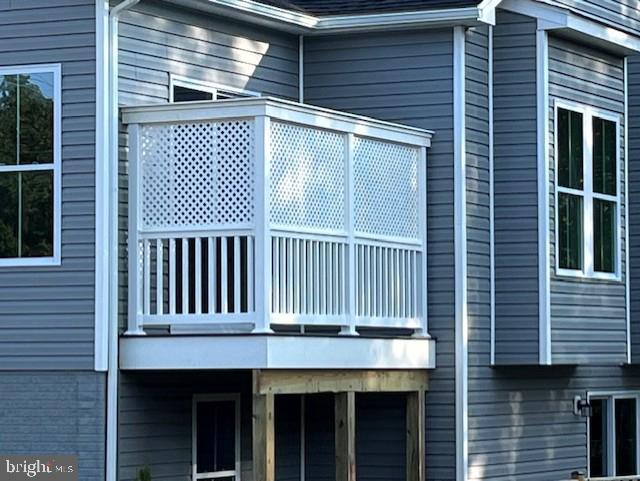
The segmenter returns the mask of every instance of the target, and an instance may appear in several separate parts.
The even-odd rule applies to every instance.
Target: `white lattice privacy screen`
[[[339,133],[274,121],[271,126],[271,168],[270,219],[272,224],[278,225],[344,231],[346,202],[345,195],[345,182],[347,169],[345,152],[346,136]]]
[[[206,230],[223,226],[248,225],[254,220],[254,122],[247,120],[231,120],[222,122],[208,122],[142,126],[140,138],[141,171],[142,227],[149,230]]]
[[[419,153],[418,149],[398,144],[357,137],[355,141],[353,162],[355,190],[355,229],[359,233],[415,239],[419,238],[418,205],[418,167]]]
[[[252,326],[260,332],[285,325],[329,325],[352,333],[365,328],[425,329],[426,148],[429,144],[429,133],[305,106],[278,103],[271,99],[245,100],[219,103],[135,108],[130,127],[131,151],[129,254],[130,332],[141,332],[145,327],[168,326],[186,329],[215,323],[228,330],[229,326]]]

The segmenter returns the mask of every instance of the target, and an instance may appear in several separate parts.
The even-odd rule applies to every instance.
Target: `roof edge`
[[[305,35],[340,33],[377,30],[394,29],[405,27],[427,27],[434,26],[491,24],[495,24],[495,9],[502,0],[484,0],[474,7],[458,7],[429,10],[416,10],[401,12],[391,12],[327,16],[316,16],[265,4],[252,0],[166,0],[171,3],[238,19],[271,27],[277,29]]]

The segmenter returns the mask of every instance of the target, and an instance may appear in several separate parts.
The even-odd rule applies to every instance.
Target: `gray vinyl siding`
[[[192,403],[194,394],[237,393],[241,394],[241,467],[243,479],[251,479],[251,373],[214,373],[182,373],[155,372],[139,374],[122,373],[119,403],[118,453],[119,481],[135,481],[138,469],[149,466],[153,480],[191,481],[192,443]]]
[[[535,37],[536,23],[534,19],[520,15],[499,11],[494,32],[494,170],[495,266],[495,348],[497,364],[538,364],[539,349],[538,290],[538,205],[537,184],[536,41]]]
[[[435,134],[427,159],[428,299],[429,333],[437,339],[437,369],[432,373],[427,401],[427,479],[446,481],[455,479],[454,303],[453,136],[453,35],[452,29],[416,31],[305,38],[305,101],[309,103],[434,130]]]
[[[628,68],[628,102],[629,124],[628,128],[629,166],[629,232],[630,264],[629,268],[630,280],[631,336],[632,362],[637,363],[640,359],[640,214],[640,155],[640,56],[629,57]]]
[[[573,414],[573,396],[585,396],[588,391],[613,391],[636,390],[640,387],[640,372],[637,367],[605,365],[571,366],[490,366],[490,346],[483,340],[490,321],[487,316],[473,315],[473,307],[469,304],[469,392],[468,399],[469,481],[545,481],[570,479],[572,470],[587,471],[587,420]],[[495,82],[499,82],[498,59],[500,45],[497,36],[503,24],[499,15],[495,41]],[[494,115],[498,114],[501,100],[495,98]],[[469,261],[469,296],[471,300],[471,265]],[[468,51],[476,40],[468,34]],[[467,114],[467,132],[473,126]],[[501,301],[496,292],[497,310]],[[532,356],[532,363],[538,363],[537,356]],[[468,182],[467,189],[468,194],[473,183]],[[498,152],[498,135],[494,149]],[[471,239],[472,227],[468,227],[468,233]],[[496,264],[501,261],[496,252]],[[467,105],[472,97],[467,94]],[[519,40],[513,39],[513,44],[517,45]],[[536,31],[528,30],[534,36]],[[515,329],[514,336],[520,331]]]
[[[4,455],[59,455],[66,454],[78,456],[78,480],[83,481],[103,481],[105,477],[105,417],[106,375],[102,373],[71,371],[57,372],[24,371],[20,372],[0,372],[0,452]]]
[[[406,481],[406,394],[383,394],[371,394],[357,395],[356,404],[357,408],[356,423],[356,467],[357,479],[361,481]]]
[[[48,267],[0,267],[0,370],[65,369],[94,369],[94,262],[95,240],[94,220],[95,150],[94,144],[95,106],[95,2],[91,0],[34,0],[27,2],[0,0],[0,66],[61,63],[62,67],[62,238],[61,265]]]
[[[626,291],[625,237],[624,132],[624,74],[623,59],[570,41],[550,36],[549,41],[550,150],[549,174],[551,185],[550,189],[551,297],[551,322],[552,362],[556,364],[587,363],[621,363],[626,361]],[[567,100],[621,115],[620,161],[621,167],[619,174],[621,193],[621,254],[622,264],[621,281],[597,281],[556,276],[555,270],[555,212],[554,105],[555,99]]]
[[[298,36],[224,18],[208,15],[155,1],[145,1],[122,15],[119,27],[119,89],[121,106],[143,105],[169,102],[169,78],[171,74],[257,92],[266,95],[294,100],[298,100],[298,63],[299,49]],[[119,215],[120,241],[120,311],[121,324],[126,324],[127,302],[127,260],[126,256],[128,184],[128,167],[126,161],[127,135],[123,126],[120,138],[121,159],[119,171],[120,202]]]
[[[569,7],[573,11],[593,19],[630,32],[637,35],[640,30],[640,16],[637,1],[633,0],[556,0],[550,3],[559,6]]]
[[[120,103],[127,106],[169,101],[169,73],[200,80],[258,92],[266,96],[274,96],[298,100],[298,37],[253,25],[191,11],[153,1],[145,1],[132,11],[124,14],[119,26],[120,36]]]
[[[501,367],[494,369],[487,365],[469,368],[469,451],[470,481],[544,481],[569,479],[573,470],[587,471],[587,440],[586,419],[573,415],[573,396],[585,396],[587,391],[604,391],[637,390],[640,386],[640,373],[636,368],[607,366]]]
[[[466,38],[466,165],[467,225],[467,276],[469,351],[469,366],[485,365],[490,362],[489,356],[491,339],[490,326],[491,297],[490,292],[490,206],[489,143],[489,59],[488,55],[489,41],[489,27],[475,27],[467,31]]]

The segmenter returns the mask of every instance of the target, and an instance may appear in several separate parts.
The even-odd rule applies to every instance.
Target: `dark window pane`
[[[583,190],[583,133],[582,114],[562,109],[558,109],[557,131],[558,153],[558,181],[560,186],[576,189]]]
[[[582,269],[583,224],[583,202],[582,197],[560,193],[558,203],[558,219],[559,265],[561,268],[578,270]]]
[[[35,73],[33,74],[0,76],[0,165],[16,164],[53,163],[53,146],[54,114],[53,86],[54,78],[52,73]]]
[[[213,93],[179,86],[174,86],[173,94],[173,98],[174,102],[183,102],[198,101],[213,100],[214,98]]]
[[[18,173],[0,173],[0,258],[13,258],[18,256]]]
[[[636,475],[636,399],[617,399],[615,402],[615,412],[616,456],[616,475],[620,476]]]
[[[48,163],[53,163],[53,127],[54,123],[53,86],[54,79],[52,73],[37,73],[19,76],[19,133],[20,143],[19,164]]]
[[[210,473],[222,471],[235,470],[235,403],[231,401],[216,401],[212,402],[199,402],[197,408],[197,473]]]
[[[607,443],[607,435],[608,431],[607,420],[607,400],[595,399],[590,401],[592,408],[592,415],[590,421],[590,430],[589,434],[590,438],[590,477],[603,477],[607,476],[607,454],[608,450]]]
[[[0,165],[13,165],[17,163],[17,151],[16,147],[17,135],[17,77],[14,75],[0,75]]]
[[[617,176],[616,169],[616,126],[615,122],[593,117],[593,188],[595,192],[612,195],[616,195],[616,180]]]
[[[21,256],[26,257],[45,257],[53,255],[53,171],[43,172],[25,172],[18,174],[22,179],[21,185],[22,201],[20,208],[22,213],[22,241]]]
[[[594,199],[593,210],[594,208],[594,270],[600,272],[605,272],[610,273],[615,272],[616,252],[616,204],[612,202]]]

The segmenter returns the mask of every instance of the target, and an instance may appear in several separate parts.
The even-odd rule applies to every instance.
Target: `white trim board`
[[[624,59],[624,167],[625,217],[625,293],[627,350],[627,363],[631,364],[632,360],[631,329],[630,271],[630,244],[629,221],[630,216],[629,201],[629,182],[628,178],[629,166],[629,143],[628,139],[629,127],[629,97],[628,64],[628,59],[626,56]]]
[[[306,35],[408,28],[460,25],[461,24],[469,26],[483,24],[493,24],[495,20],[495,9],[502,0],[485,0],[476,6],[468,7],[410,11],[322,16],[316,16],[268,5],[252,0],[169,0],[171,3],[223,16],[232,16],[236,19],[264,25],[273,28]]]
[[[494,181],[494,102],[493,87],[494,83],[493,52],[493,26],[489,26],[488,47],[488,93],[489,137],[489,199],[490,209],[489,213],[490,217],[490,361],[492,366],[496,364],[495,339],[496,322],[495,311],[495,216]]]
[[[455,299],[455,373],[456,449],[456,476],[458,481],[466,481],[468,476],[468,320],[467,297],[467,274],[466,191],[466,120],[465,31],[464,27],[455,27],[453,31],[454,49],[453,55],[454,77],[454,187]]]
[[[538,19],[539,29],[564,31],[568,33],[588,37],[590,45],[611,49],[624,54],[628,54],[640,52],[640,38],[613,27],[601,23],[569,9],[560,7],[538,0],[503,0],[499,7],[510,11]]]
[[[0,75],[8,75],[38,73],[48,73],[53,75],[53,121],[54,125],[53,136],[53,161],[47,164],[13,165],[0,165],[0,172],[51,171],[53,178],[53,236],[52,241],[53,255],[44,257],[26,257],[0,258],[0,268],[11,267],[32,267],[61,266],[62,230],[62,66],[59,62],[51,64],[36,64],[4,66],[0,67]]]
[[[538,28],[536,35],[537,119],[538,217],[538,273],[539,307],[539,364],[544,365],[550,365],[552,361],[551,341],[550,270],[550,243],[549,239],[550,231],[549,188],[549,154],[548,150],[549,140],[549,111],[548,34],[545,30]]]
[[[120,339],[120,368],[126,370],[166,369],[171,370],[197,369],[435,369],[435,340],[420,338],[405,338],[399,339],[332,336],[272,335],[247,334],[206,336],[199,335],[149,336],[125,336]]]
[[[108,47],[109,19],[108,4],[101,0],[96,0],[96,119],[95,136],[96,140],[95,153],[95,227],[95,318],[94,341],[94,370],[103,372],[108,370],[109,314],[109,240],[109,134],[108,129],[109,117],[108,74],[109,69],[108,60],[109,56]]]

